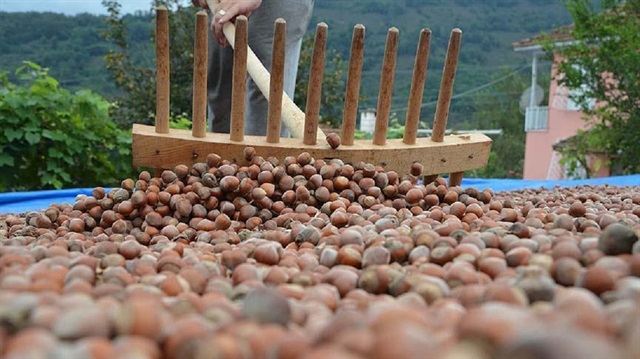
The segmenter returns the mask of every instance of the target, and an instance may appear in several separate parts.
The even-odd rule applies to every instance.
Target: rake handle
[[[299,138],[304,138],[305,114],[300,110],[286,93],[283,93],[282,100],[282,119],[285,124],[291,133],[292,137]],[[247,71],[263,95],[269,102],[270,96],[270,74],[247,44]],[[235,25],[230,21],[223,26],[223,32],[230,45],[235,48]],[[206,0],[208,8],[213,11],[219,2],[218,0]],[[319,127],[317,133],[317,138],[325,141],[327,137]]]

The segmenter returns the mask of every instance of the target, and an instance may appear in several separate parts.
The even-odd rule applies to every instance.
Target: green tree
[[[119,125],[129,127],[133,122],[149,124],[153,122],[155,111],[156,97],[155,64],[149,65],[134,60],[139,54],[134,53],[129,43],[129,29],[124,18],[120,13],[120,3],[115,0],[103,0],[102,4],[108,10],[107,29],[101,33],[104,39],[110,42],[112,48],[105,56],[107,67],[117,87],[124,93],[116,98],[116,104],[112,111],[112,117]],[[195,27],[195,17],[196,9],[192,6],[184,6],[181,0],[155,0],[155,6],[163,5],[170,9],[169,16],[171,83],[171,102],[170,109],[172,116],[185,114],[191,118],[192,103],[193,43]],[[155,42],[155,30],[150,35],[150,48]],[[151,23],[155,14],[150,12],[145,15]]]
[[[502,129],[502,134],[493,139],[490,157],[487,166],[483,168],[470,173],[471,176],[489,178],[522,178],[523,172],[525,144],[524,116],[519,108],[519,100],[522,93],[530,84],[530,77],[518,70],[504,69],[494,81],[498,81],[494,85],[476,94],[473,100],[476,110],[473,114],[472,121],[474,127],[482,129]]]
[[[119,129],[108,117],[109,103],[100,96],[87,90],[72,93],[60,87],[57,80],[47,74],[49,70],[31,62],[26,62],[15,71],[20,85],[9,81],[6,72],[0,72],[0,146],[0,191],[26,190],[69,187],[108,186],[119,184],[119,179],[132,174],[130,150],[131,146],[131,136],[129,131]]]
[[[545,45],[548,51],[557,53],[562,60],[558,65],[559,75],[557,79],[560,84],[572,89],[572,100],[578,104],[590,126],[589,131],[581,131],[572,139],[571,144],[561,151],[564,157],[564,161],[574,165],[584,160],[585,156],[594,151],[603,151],[612,161],[611,165],[620,169],[622,173],[640,173],[640,68],[640,1],[602,0],[597,3],[587,0],[567,0],[566,5],[574,20],[574,26],[571,32],[574,41],[568,44],[555,44],[549,41]]]
[[[10,80],[16,80],[13,76],[15,69],[20,66],[24,60],[35,59],[42,66],[51,69],[50,74],[56,78],[68,89],[73,91],[88,88],[103,95],[112,94],[115,89],[107,72],[102,56],[107,49],[107,44],[98,33],[106,27],[102,18],[88,14],[79,14],[75,16],[70,16],[49,12],[8,13],[0,11],[0,32],[2,39],[0,43],[0,69],[7,71]],[[36,28],[23,27],[25,23],[39,24]],[[21,31],[14,30],[21,27]]]

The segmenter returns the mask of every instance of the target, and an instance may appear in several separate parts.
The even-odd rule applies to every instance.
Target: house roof
[[[530,38],[526,38],[522,40],[511,43],[515,51],[523,51],[540,50],[542,47],[541,42],[547,39],[551,40],[555,43],[565,44],[574,41],[572,34],[576,24],[571,24],[565,26],[559,27],[548,32],[541,33]],[[601,14],[612,15],[625,15],[626,11],[624,5],[618,4],[612,8],[604,10]]]
[[[550,39],[555,42],[564,42],[574,40],[571,34],[574,28],[573,24],[557,28],[547,33],[541,33],[532,37],[523,39],[519,41],[511,43],[515,51],[522,51],[538,49],[541,47],[540,43],[546,39]]]

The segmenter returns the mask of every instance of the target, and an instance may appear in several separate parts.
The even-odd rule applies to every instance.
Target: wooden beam
[[[245,163],[243,151],[246,146],[254,147],[258,155],[282,158],[308,151],[314,158],[338,158],[347,163],[362,161],[382,166],[389,170],[393,170],[402,173],[408,172],[412,163],[418,160],[424,167],[423,175],[458,172],[484,167],[487,163],[491,145],[491,139],[485,135],[479,134],[445,136],[442,142],[434,142],[427,139],[418,139],[415,145],[406,145],[399,139],[388,140],[385,145],[373,145],[367,140],[356,140],[352,146],[331,149],[327,144],[305,145],[301,139],[289,138],[281,138],[279,144],[268,143],[263,136],[245,136],[245,141],[241,143],[230,141],[228,134],[207,133],[204,138],[194,138],[188,130],[171,129],[169,134],[157,134],[153,126],[133,124],[133,154],[134,166],[157,168],[173,168],[179,164],[191,165],[203,161],[209,153],[216,153],[224,158],[241,163]]]

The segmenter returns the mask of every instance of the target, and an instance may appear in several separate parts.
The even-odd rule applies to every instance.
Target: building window
[[[576,88],[571,89],[565,86],[558,84],[552,102],[552,107],[560,110],[577,111],[581,111],[582,109],[578,103],[574,99],[582,97],[588,91],[588,87],[585,83]],[[592,110],[595,105],[595,99],[588,99],[588,108]],[[579,70],[584,73],[585,70],[576,65],[572,65],[574,69]]]
[[[525,115],[525,132],[544,131],[548,131],[548,107],[544,106],[536,106],[534,107],[527,107]]]
[[[566,110],[575,111],[581,111],[582,109],[578,103],[573,100],[573,98],[578,98],[584,95],[587,90],[587,85],[581,85],[580,87],[575,89],[571,89],[568,91],[568,95],[566,107]],[[595,104],[595,99],[591,98],[587,100],[588,102],[588,110],[592,110]]]

